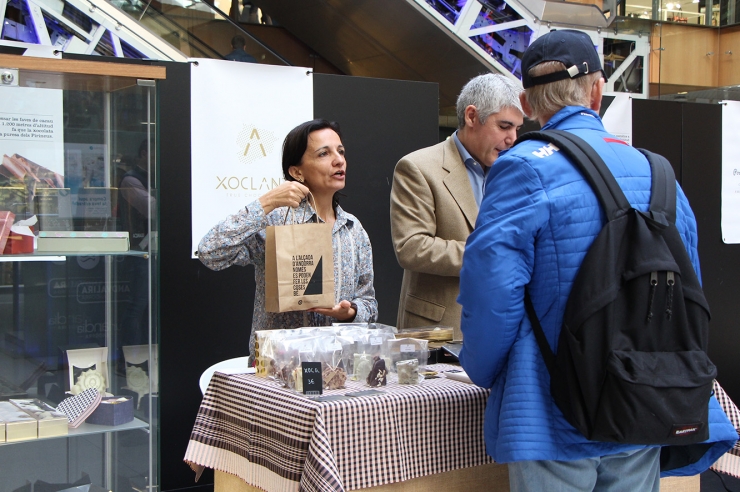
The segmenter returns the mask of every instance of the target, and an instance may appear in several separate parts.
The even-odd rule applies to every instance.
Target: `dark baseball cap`
[[[568,78],[577,78],[586,74],[601,71],[604,78],[606,80],[598,54],[589,35],[583,32],[574,30],[554,30],[538,38],[528,47],[523,56],[521,65],[522,75],[522,84],[525,89],[535,86],[549,83]],[[529,75],[530,69],[539,64],[548,61],[557,61],[562,63],[566,66],[566,70],[535,77]]]

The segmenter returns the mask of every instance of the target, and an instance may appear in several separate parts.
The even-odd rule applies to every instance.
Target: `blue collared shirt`
[[[467,172],[471,185],[474,197],[478,207],[480,207],[485,187],[485,178],[488,168],[482,165],[475,160],[465,148],[457,136],[457,131],[455,131],[452,136],[455,144],[466,167]]]

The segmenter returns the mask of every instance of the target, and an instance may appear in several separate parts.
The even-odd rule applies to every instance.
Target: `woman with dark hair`
[[[356,217],[344,211],[337,202],[336,193],[345,187],[346,169],[345,151],[337,123],[324,120],[313,120],[302,124],[290,131],[283,143],[282,166],[285,182],[269,191],[234,215],[228,217],[209,231],[198,245],[198,256],[202,263],[213,270],[221,270],[233,265],[255,265],[256,291],[250,341],[250,355],[254,355],[254,332],[260,330],[295,328],[305,326],[326,326],[338,321],[373,322],[377,319],[377,305],[373,283],[374,278],[371,245],[367,234]],[[334,276],[336,305],[331,308],[313,308],[307,311],[278,313],[265,312],[265,230],[267,226],[284,224],[287,215],[287,223],[324,222],[332,225],[332,241],[334,252]],[[287,207],[299,208],[294,214],[288,213]]]

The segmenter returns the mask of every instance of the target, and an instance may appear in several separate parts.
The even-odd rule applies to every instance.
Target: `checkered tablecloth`
[[[388,385],[380,389],[384,394],[334,401],[316,402],[283,387],[278,382],[251,375],[228,375],[215,373],[201,404],[184,460],[197,472],[207,467],[236,475],[253,485],[269,491],[341,491],[365,488],[493,462],[486,454],[483,436],[483,418],[488,390],[442,377],[424,380],[418,385],[397,385],[394,375],[389,375]],[[345,389],[324,391],[324,395],[338,395],[369,389],[364,383],[347,380]],[[451,370],[454,366],[436,365],[427,368],[436,371]]]
[[[740,479],[740,440],[735,446],[717,460],[711,468],[716,471],[726,473]],[[714,385],[715,396],[736,430],[740,431],[740,412],[734,403],[719,384],[715,380]]]
[[[380,389],[384,394],[319,403],[282,387],[278,382],[249,375],[228,375],[215,373],[201,404],[184,460],[199,474],[205,468],[212,468],[238,476],[250,484],[269,491],[312,491],[319,492],[355,490],[493,462],[486,454],[483,436],[483,417],[488,391],[478,387],[444,378],[424,380],[417,386],[397,385],[394,375],[389,375],[389,385]],[[740,443],[711,466],[715,470],[740,478]],[[740,429],[740,412],[719,384],[715,382],[715,395],[736,429]],[[347,381],[345,389],[325,391],[323,395],[340,395],[369,388],[362,382]],[[455,366],[428,366],[429,370],[446,371]]]

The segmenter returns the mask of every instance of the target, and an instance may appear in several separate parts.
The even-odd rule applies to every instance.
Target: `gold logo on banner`
[[[246,165],[268,156],[273,151],[276,140],[275,135],[271,132],[267,130],[248,125],[244,125],[237,136],[236,143],[239,150],[239,160]]]

